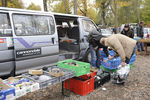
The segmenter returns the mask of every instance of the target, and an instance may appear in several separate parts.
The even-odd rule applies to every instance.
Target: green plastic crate
[[[75,72],[75,76],[80,76],[85,74],[90,73],[90,64],[88,63],[78,61],[70,59],[62,61],[59,61],[57,64],[58,67],[67,69],[72,70]],[[71,62],[75,62],[78,66],[72,65],[67,64],[69,63],[73,63]]]
[[[100,68],[100,69],[110,72],[116,72],[118,70],[116,69],[111,70],[106,68],[101,65]],[[133,67],[133,64],[130,64],[130,69],[134,68]]]
[[[133,67],[133,64],[130,64],[130,69],[134,68]]]

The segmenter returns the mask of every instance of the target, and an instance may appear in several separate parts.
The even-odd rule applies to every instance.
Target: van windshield
[[[14,14],[13,17],[14,25],[15,29],[14,27],[16,35],[22,36],[26,36],[41,35],[45,35],[54,34],[55,30],[55,25],[52,17],[48,16],[36,15],[28,15]]]
[[[0,36],[11,36],[12,35],[12,31],[10,23],[10,21],[9,17],[7,13],[0,13]]]

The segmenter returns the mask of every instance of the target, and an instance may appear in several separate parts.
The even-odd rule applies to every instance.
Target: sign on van
[[[39,55],[41,54],[41,48],[35,48],[37,49],[33,49],[21,50],[17,50],[16,53],[16,58],[24,57],[28,56]]]

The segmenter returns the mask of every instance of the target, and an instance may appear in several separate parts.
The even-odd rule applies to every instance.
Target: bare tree
[[[113,0],[114,4],[114,10],[112,6],[112,2],[111,0],[111,5],[110,6],[114,16],[115,25],[116,33],[120,32],[119,31],[118,29],[118,25],[117,12],[117,5],[116,0]]]
[[[140,18],[139,5],[139,0],[137,0],[136,4],[137,12],[138,22],[140,22]]]
[[[44,11],[48,11],[47,6],[47,0],[43,0]]]
[[[7,0],[1,0],[2,2],[2,7],[7,7]]]
[[[102,25],[104,27],[106,27],[106,12],[107,8],[110,4],[110,0],[105,0],[101,1],[101,11]]]
[[[68,11],[67,4],[66,0],[63,0],[65,7],[65,11],[66,15],[68,12],[67,9]]]
[[[74,0],[74,14],[77,15],[77,8],[78,4],[77,6],[77,0]]]

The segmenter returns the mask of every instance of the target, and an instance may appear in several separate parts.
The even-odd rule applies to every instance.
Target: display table
[[[150,50],[149,52],[148,50],[147,46],[148,48],[148,43],[150,43],[150,38],[146,38],[142,39],[139,39],[138,42],[143,43],[144,43],[145,50],[145,54],[150,54]]]

